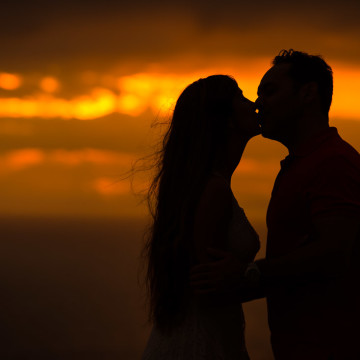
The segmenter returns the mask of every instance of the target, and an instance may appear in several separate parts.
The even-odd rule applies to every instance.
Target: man
[[[269,324],[274,355],[277,360],[314,359],[360,359],[360,347],[357,343],[360,332],[359,262],[360,258],[360,154],[339,136],[336,129],[330,127],[328,114],[331,104],[333,87],[332,70],[321,57],[291,50],[283,51],[273,60],[273,67],[264,75],[259,86],[257,104],[263,136],[280,142],[288,148],[289,154],[281,163],[281,169],[275,182],[267,214],[268,236],[266,258],[258,260],[251,264],[241,264],[231,254],[209,249],[209,253],[220,259],[212,263],[198,266],[192,270],[191,281],[193,287],[197,293],[220,292],[234,287],[242,295],[244,301],[267,296]]]

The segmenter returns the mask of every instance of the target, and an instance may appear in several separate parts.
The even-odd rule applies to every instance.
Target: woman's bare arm
[[[193,235],[196,261],[197,264],[205,264],[214,259],[208,253],[207,248],[225,249],[225,243],[228,233],[228,225],[230,220],[232,209],[232,193],[228,184],[222,179],[218,177],[212,177],[207,183],[199,201],[195,214]],[[201,301],[208,304],[215,305],[222,305],[225,299],[217,294],[201,296]]]
[[[227,236],[228,226],[231,214],[232,196],[231,190],[228,184],[222,179],[217,177],[213,177],[209,179],[200,198],[195,214],[193,235],[196,255],[197,263],[206,263],[211,260],[206,249],[209,247],[224,249],[224,243]]]

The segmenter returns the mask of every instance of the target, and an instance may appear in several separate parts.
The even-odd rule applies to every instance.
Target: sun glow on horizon
[[[48,76],[41,79],[40,86],[45,93],[38,93],[22,97],[0,97],[0,117],[19,118],[25,118],[38,117],[46,119],[54,118],[88,120],[96,119],[114,113],[124,114],[136,117],[149,109],[155,114],[173,109],[179,95],[188,85],[200,78],[215,74],[231,74],[238,80],[239,86],[250,100],[254,101],[256,97],[257,87],[262,75],[256,67],[243,65],[238,67],[248,71],[232,71],[228,68],[207,69],[202,72],[197,71],[184,74],[153,72],[134,73],[133,75],[118,77],[116,83],[117,89],[102,87],[93,87],[87,94],[76,96],[71,99],[67,99],[53,95],[60,89],[60,79]],[[350,68],[342,64],[335,64],[333,68],[334,72],[334,97],[330,115],[337,118],[360,120],[360,107],[357,102],[360,97],[360,90],[358,86],[360,82],[360,68]],[[0,87],[14,90],[20,86],[22,77],[12,74],[0,73]],[[265,62],[260,64],[263,69],[267,66]],[[92,74],[92,78],[96,79],[96,74]]]
[[[94,87],[86,94],[67,99],[53,95],[60,87],[60,81],[53,77],[45,77],[40,80],[40,87],[45,93],[35,93],[31,95],[20,97],[0,97],[0,117],[19,118],[27,118],[38,117],[46,119],[54,118],[88,120],[96,119],[114,113],[126,114],[135,117],[149,109],[155,114],[173,109],[177,98],[187,86],[198,79],[217,73],[231,73],[228,68],[223,70],[215,69],[208,69],[201,72],[191,72],[184,74],[153,72],[136,73],[132,75],[119,77],[117,81],[117,89],[110,89],[103,87]],[[253,69],[235,76],[241,79],[241,88],[245,89],[245,94],[251,94],[250,98],[256,96],[258,73]],[[92,74],[93,84],[96,79],[96,74]]]
[[[38,94],[30,97],[22,98],[0,98],[0,117],[21,118],[27,118],[38,117],[48,119],[54,118],[71,119],[88,120],[97,118],[108,115],[116,110],[117,97],[112,92],[106,89],[94,88],[90,95],[79,96],[69,100],[55,97],[50,94]]]

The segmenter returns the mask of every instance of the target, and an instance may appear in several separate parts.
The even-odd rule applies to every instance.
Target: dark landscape
[[[89,360],[102,359],[107,360],[118,359],[131,360],[139,359],[146,342],[149,332],[144,305],[144,294],[139,285],[141,276],[139,270],[142,235],[145,225],[145,220],[127,219],[22,218],[18,217],[7,218],[3,217],[0,224],[1,231],[0,254],[0,275],[1,297],[0,326],[1,335],[0,359],[85,359]],[[245,305],[247,328],[247,342],[250,355],[256,360],[272,360],[267,326],[265,304],[262,299]],[[264,237],[264,227],[255,225],[263,241]]]

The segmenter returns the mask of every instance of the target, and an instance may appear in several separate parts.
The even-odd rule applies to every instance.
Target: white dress
[[[154,325],[142,358],[144,360],[216,360],[248,360],[249,358],[246,348],[244,335],[245,323],[243,311],[241,303],[229,306],[205,307],[194,301],[184,321],[170,335],[162,333]],[[226,248],[244,262],[252,262],[260,246],[258,235],[248,221],[244,212],[233,195],[233,206],[232,217],[230,221]]]

